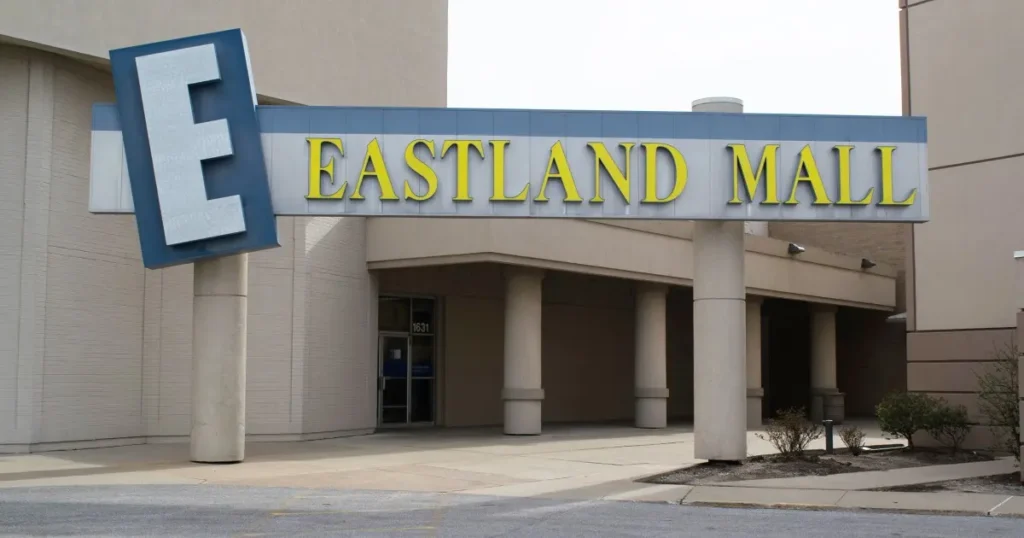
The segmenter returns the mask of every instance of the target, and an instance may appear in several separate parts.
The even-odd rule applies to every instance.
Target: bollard
[[[825,440],[826,444],[825,453],[830,455],[834,453],[833,442],[833,420],[826,419],[822,421],[825,428]]]

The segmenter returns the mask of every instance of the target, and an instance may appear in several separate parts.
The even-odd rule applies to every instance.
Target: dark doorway
[[[775,416],[778,411],[802,406],[806,412],[810,401],[810,366],[811,362],[810,329],[810,313],[807,303],[780,299],[766,299],[762,308],[762,383],[765,392],[763,410],[766,418]]]

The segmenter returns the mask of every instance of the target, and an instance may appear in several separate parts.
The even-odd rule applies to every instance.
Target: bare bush
[[[823,430],[821,426],[806,419],[804,408],[794,408],[780,411],[775,418],[770,420],[765,427],[767,433],[758,435],[758,437],[769,442],[786,458],[796,458],[801,457],[810,443],[816,439],[822,436]]]
[[[1019,381],[1018,374],[1020,353],[1015,345],[1011,344],[993,354],[993,360],[983,374],[977,374],[979,406],[980,413],[986,420],[992,431],[998,450],[1012,453],[1020,462],[1020,432]]]
[[[839,431],[840,438],[847,447],[852,455],[856,456],[860,454],[863,450],[866,434],[859,428],[853,425],[841,427]]]

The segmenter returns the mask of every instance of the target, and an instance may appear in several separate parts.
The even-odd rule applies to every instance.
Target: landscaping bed
[[[1011,495],[1024,495],[1024,488],[1020,481],[1020,472],[984,477],[955,480],[925,484],[879,488],[871,491],[912,492],[951,492]]]
[[[821,450],[804,452],[802,456],[788,457],[778,454],[751,457],[740,464],[712,462],[703,463],[647,478],[644,482],[660,484],[675,484],[700,485],[747,480],[818,476],[867,471],[878,471],[934,465],[951,464],[993,460],[992,456],[983,453],[962,451],[955,454],[944,451],[918,448],[912,451],[905,449],[881,451],[854,456],[845,450],[837,450],[835,454],[827,455]]]
[[[963,450],[964,444],[972,428],[966,407],[923,393],[896,392],[886,395],[875,408],[880,429],[889,439],[902,439],[907,445],[865,446],[866,434],[854,425],[840,425],[834,432],[844,447],[826,455],[823,450],[808,450],[810,444],[824,435],[824,426],[832,422],[815,423],[809,420],[803,408],[781,409],[765,426],[765,432],[756,435],[771,444],[779,453],[752,457],[740,463],[707,462],[650,477],[642,481],[650,483],[699,485],[750,480],[820,476],[869,471],[883,471],[916,467],[990,461],[994,459],[991,454],[981,451]],[[1011,350],[992,363],[1000,366],[996,372],[979,377],[981,412],[990,425],[999,426],[996,449],[1004,447],[1019,460],[1019,435],[1018,362],[1015,350]],[[1024,493],[1016,478],[1005,476],[954,481],[916,486],[912,489],[892,489],[887,491],[1010,491]],[[915,447],[914,437],[924,431],[944,449]]]

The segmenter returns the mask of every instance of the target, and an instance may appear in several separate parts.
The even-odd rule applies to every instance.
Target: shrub
[[[937,403],[935,399],[925,394],[918,393],[896,392],[888,395],[876,406],[876,413],[881,430],[885,433],[906,439],[910,450],[914,449],[913,435],[918,432],[927,428]]]
[[[993,361],[982,375],[977,375],[979,404],[979,410],[992,430],[997,450],[1010,452],[1020,463],[1020,432],[1019,383],[1018,373],[1019,365],[1019,349],[1012,344],[995,352]]]
[[[865,433],[859,428],[855,426],[844,426],[839,429],[839,434],[842,441],[848,448],[851,454],[855,456],[860,454],[863,450],[865,438]]]
[[[926,429],[933,438],[945,446],[951,449],[954,454],[959,451],[971,429],[968,419],[967,408],[962,405],[952,406],[943,401],[939,401],[933,411]]]
[[[771,419],[766,426],[766,435],[758,434],[759,438],[769,441],[785,458],[792,458],[802,456],[808,445],[823,434],[821,426],[807,419],[803,408],[793,408],[780,411],[775,418]]]

